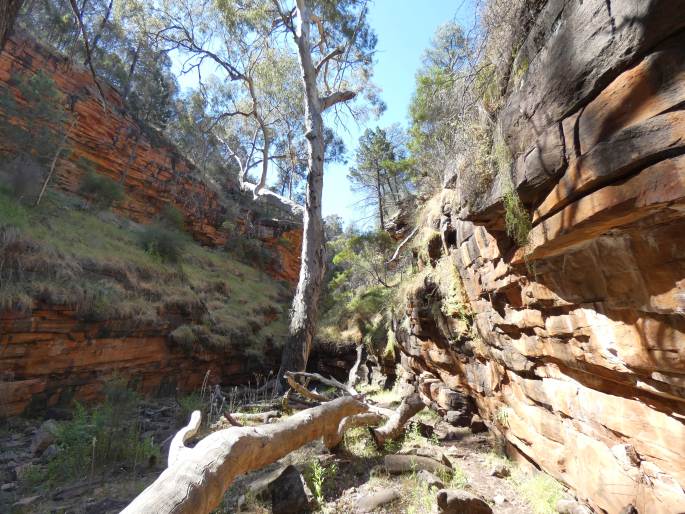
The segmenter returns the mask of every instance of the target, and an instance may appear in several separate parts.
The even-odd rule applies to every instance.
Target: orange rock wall
[[[83,172],[78,160],[85,159],[95,167],[95,171],[121,183],[125,186],[126,199],[115,207],[116,211],[137,222],[150,222],[164,206],[170,204],[179,209],[185,216],[188,229],[197,240],[207,244],[219,245],[225,242],[226,236],[219,228],[225,219],[216,192],[200,179],[198,170],[158,133],[150,129],[144,130],[127,111],[118,92],[104,83],[107,111],[105,111],[89,71],[65,57],[58,56],[27,37],[15,36],[9,40],[0,55],[0,84],[11,87],[11,76],[43,70],[54,80],[57,87],[73,106],[72,116],[77,120],[68,137],[70,152],[67,158],[59,160],[56,169],[56,183],[65,190],[77,193]]]
[[[470,394],[486,422],[508,442],[510,448],[564,483],[597,512],[617,514],[631,504],[641,514],[685,513],[685,131],[685,5],[681,2],[613,0],[548,1],[522,50],[531,64],[518,84],[513,78],[499,122],[514,156],[511,179],[534,220],[529,245],[518,249],[504,232],[501,181],[496,180],[487,195],[470,204],[462,196],[458,183],[442,193],[442,213],[427,224],[442,233],[443,249],[440,259],[450,262],[464,290],[464,302],[472,309],[478,337],[468,337],[459,318],[446,317],[431,307],[435,285],[429,282],[410,300],[404,329],[399,330],[404,365],[440,405],[439,393],[447,388]]]
[[[85,321],[67,307],[44,305],[25,315],[0,311],[0,417],[25,412],[44,413],[44,407],[74,398],[86,401],[97,398],[103,383],[116,374],[136,379],[141,391],[153,393],[196,390],[201,384],[207,370],[211,370],[210,382],[235,383],[246,382],[255,371],[264,374],[280,356],[278,351],[267,352],[266,363],[256,363],[236,348],[211,352],[199,347],[185,351],[170,341],[168,336],[178,325],[201,321],[178,315],[169,317],[165,323],[142,328],[129,320]],[[220,228],[226,217],[215,190],[200,178],[198,170],[158,133],[142,127],[127,111],[117,91],[103,84],[107,107],[105,112],[90,73],[80,65],[54,53],[27,37],[16,36],[9,40],[0,55],[0,85],[12,88],[11,76],[42,70],[51,76],[59,89],[72,104],[75,124],[69,133],[70,156],[58,161],[53,185],[77,194],[83,170],[78,161],[85,158],[94,165],[96,171],[125,185],[126,199],[113,208],[120,214],[140,223],[151,222],[165,205],[173,205],[184,214],[188,231],[202,244],[217,246],[226,243],[226,234]],[[284,234],[277,224],[262,240],[277,249],[282,262],[271,271],[274,278],[297,283],[302,230],[288,226]],[[276,245],[276,233],[292,242],[289,246]],[[261,319],[255,323],[267,324],[273,320]]]
[[[170,315],[165,324],[152,326],[137,326],[126,320],[110,320],[103,322],[84,321],[67,307],[41,305],[29,314],[0,313],[0,418],[23,413],[44,415],[46,408],[57,405],[66,405],[73,399],[86,402],[98,399],[104,384],[116,376],[126,377],[140,392],[155,394],[174,394],[199,390],[207,372],[209,384],[247,383],[255,372],[264,373],[264,369],[273,369],[280,352],[265,352],[266,363],[247,358],[240,348],[210,351],[197,345],[191,349],[184,349],[170,341],[166,334],[178,325],[192,321],[183,315]]]

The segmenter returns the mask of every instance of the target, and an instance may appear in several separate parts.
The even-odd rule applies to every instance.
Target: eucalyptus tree
[[[177,51],[183,60],[182,73],[196,73],[199,88],[212,98],[207,129],[224,142],[227,154],[239,166],[241,187],[258,196],[276,197],[284,204],[302,213],[304,233],[301,270],[291,312],[290,332],[284,348],[281,371],[305,369],[316,327],[324,263],[324,232],[321,207],[324,166],[327,156],[327,144],[334,140],[325,123],[349,114],[361,114],[366,99],[377,105],[374,88],[367,88],[371,74],[372,54],[377,40],[367,25],[367,0],[180,0],[156,0],[148,5],[154,40],[168,51]],[[291,173],[304,172],[306,183],[304,207],[266,188],[269,170],[279,166]],[[213,81],[207,76],[213,73],[216,77]]]
[[[404,133],[399,126],[392,126],[386,129],[378,128],[365,130],[359,140],[359,145],[356,152],[356,166],[350,169],[348,176],[354,190],[365,195],[362,200],[364,207],[372,207],[381,229],[385,227],[385,219],[392,209],[397,207],[408,192],[407,182],[408,168],[404,138]]]

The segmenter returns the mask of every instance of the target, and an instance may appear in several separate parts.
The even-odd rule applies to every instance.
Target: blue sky
[[[380,119],[368,121],[367,127],[386,127],[398,122],[406,128],[408,123],[408,110],[415,85],[415,75],[420,66],[423,52],[428,46],[438,26],[454,18],[468,27],[473,23],[473,0],[372,0],[368,20],[378,37],[374,82],[381,88],[381,96],[388,108]],[[341,215],[347,225],[368,218],[369,213],[354,204],[361,198],[352,192],[347,177],[348,167],[353,165],[357,142],[366,127],[358,125],[351,120],[344,129],[339,129],[338,134],[343,138],[347,151],[347,164],[331,163],[326,165],[324,175],[323,216],[334,214]],[[195,73],[179,76],[181,60],[172,55],[172,70],[178,77],[181,89],[193,88],[198,84]],[[212,74],[212,67],[203,68],[203,75]],[[361,227],[368,227],[371,222],[357,224]]]
[[[376,32],[378,40],[374,81],[382,90],[381,96],[387,105],[387,110],[380,119],[369,121],[368,127],[380,126],[385,127],[398,122],[406,127],[408,122],[408,110],[415,84],[415,75],[420,66],[424,49],[428,47],[437,27],[457,16],[458,20],[473,20],[472,2],[462,0],[375,0],[371,6],[369,22]],[[348,165],[334,163],[326,166],[324,178],[323,215],[335,214],[341,215],[347,224],[364,218],[366,214],[353,204],[360,199],[352,190],[346,176],[348,167],[352,165],[357,141],[364,129],[353,122],[347,126],[347,131],[338,131],[346,142]]]

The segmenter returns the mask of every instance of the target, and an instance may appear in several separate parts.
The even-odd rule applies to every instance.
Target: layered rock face
[[[137,324],[127,320],[85,321],[71,308],[52,305],[41,305],[29,313],[0,313],[0,342],[3,348],[0,358],[0,418],[19,414],[44,415],[50,407],[69,404],[73,400],[88,402],[99,399],[105,382],[119,376],[128,378],[132,386],[142,393],[173,395],[199,391],[205,378],[209,384],[240,384],[252,379],[254,375],[276,367],[281,353],[267,344],[264,352],[265,360],[248,359],[242,347],[227,345],[221,348],[208,348],[197,344],[187,348],[169,341],[168,333],[180,324],[193,322],[202,315],[198,312],[170,312],[164,322],[155,324]],[[266,325],[273,320],[266,315],[259,323]]]
[[[44,412],[45,407],[67,402],[72,399],[87,401],[97,398],[105,381],[118,374],[136,381],[141,391],[153,393],[198,390],[208,370],[210,383],[246,383],[255,371],[265,375],[276,366],[281,351],[272,347],[273,340],[264,335],[263,360],[247,357],[248,342],[217,348],[194,344],[185,349],[169,336],[179,326],[200,324],[205,313],[201,311],[159,312],[156,322],[145,323],[131,319],[86,320],[73,306],[37,302],[30,312],[0,311],[0,417],[27,412]],[[125,199],[112,207],[116,213],[139,223],[150,223],[167,204],[183,212],[187,231],[201,244],[216,247],[225,244],[228,236],[220,227],[227,217],[217,188],[201,178],[199,170],[159,133],[149,128],[144,128],[129,114],[119,93],[103,83],[106,104],[104,108],[89,71],[24,36],[12,36],[0,54],[0,85],[17,94],[15,77],[42,71],[50,76],[69,103],[74,124],[68,128],[68,155],[58,160],[52,184],[70,193],[78,193],[86,160],[98,174],[106,175],[125,186]],[[284,280],[294,285],[298,279],[302,231],[295,223],[284,224],[276,220],[253,220],[257,236],[280,257],[268,271],[274,280]],[[270,312],[253,312],[247,321],[255,330],[278,333],[283,328],[271,329],[278,315]],[[237,192],[237,184],[224,186]],[[3,123],[14,123],[18,120],[1,119]],[[226,290],[224,301],[233,294]],[[111,271],[115,280],[118,272]]]
[[[224,243],[227,236],[219,230],[225,218],[217,193],[201,180],[193,164],[179,154],[175,147],[152,129],[145,129],[127,112],[122,99],[117,91],[103,83],[106,105],[106,112],[89,71],[65,57],[59,56],[25,36],[12,36],[0,55],[0,83],[5,87],[13,88],[12,78],[24,73],[31,74],[41,70],[53,79],[57,88],[70,102],[72,119],[76,121],[68,133],[69,154],[67,158],[57,160],[56,182],[62,189],[77,193],[84,170],[78,162],[84,160],[92,165],[97,173],[105,175],[124,185],[126,198],[115,207],[116,211],[137,222],[149,222],[156,217],[165,205],[173,205],[184,214],[189,232],[200,242],[217,245]]]
[[[73,126],[66,127],[69,152],[56,161],[54,184],[71,193],[78,193],[84,170],[83,162],[87,162],[95,171],[125,185],[125,198],[113,207],[114,211],[136,222],[149,223],[157,217],[165,206],[173,206],[183,213],[187,231],[200,243],[212,246],[220,246],[226,243],[228,236],[222,225],[227,216],[220,199],[219,189],[223,188],[235,195],[239,194],[239,185],[231,180],[228,169],[226,183],[220,186],[201,177],[201,172],[155,129],[143,126],[128,112],[119,92],[102,82],[106,103],[104,107],[89,70],[65,57],[57,55],[27,36],[17,35],[9,39],[0,56],[0,85],[18,94],[14,78],[41,70],[52,78],[58,90],[68,99]],[[272,270],[275,277],[295,284],[298,276],[301,242],[301,229],[295,225],[274,223],[269,220],[259,220],[258,233],[268,246],[274,246],[274,237],[282,236],[293,244],[276,248],[280,261],[279,266]]]
[[[530,63],[520,82],[512,78],[499,120],[512,155],[511,182],[532,215],[533,225],[526,248],[517,248],[505,233],[502,197],[507,184],[500,178],[478,202],[466,203],[457,185],[442,192],[440,213],[427,222],[443,243],[428,249],[427,268],[456,270],[451,293],[430,274],[409,296],[408,316],[398,333],[404,364],[422,385],[422,390],[446,411],[451,391],[469,394],[486,423],[504,437],[512,449],[564,483],[598,512],[618,513],[631,504],[640,513],[685,513],[685,210],[685,6],[684,2],[612,0],[549,0],[515,60]],[[444,308],[447,302],[463,302],[464,310]]]

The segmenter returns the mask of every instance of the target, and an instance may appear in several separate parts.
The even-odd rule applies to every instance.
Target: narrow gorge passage
[[[386,0],[154,0],[0,1],[0,513],[214,512],[305,513],[685,514],[685,1],[679,0],[483,0],[415,2]]]

